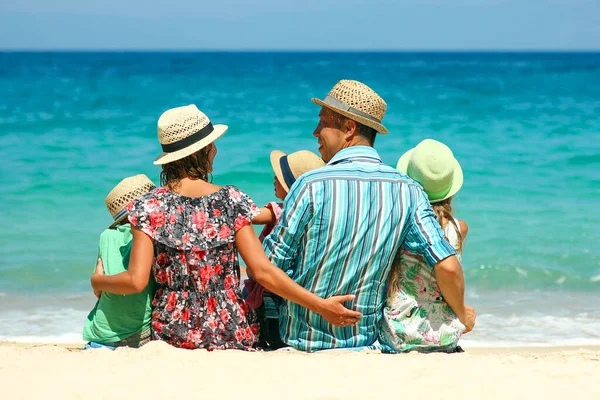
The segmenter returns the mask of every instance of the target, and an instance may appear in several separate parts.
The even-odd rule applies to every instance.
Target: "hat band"
[[[197,132],[185,138],[173,143],[167,144],[161,144],[163,152],[170,153],[183,149],[205,138],[213,132],[214,128],[210,121],[208,124]]]
[[[127,214],[127,210],[125,209],[122,210],[116,214],[113,218],[114,221],[118,221],[120,219],[125,215]]]
[[[280,158],[280,165],[284,181],[288,187],[288,188],[292,188],[291,187],[296,180],[296,179],[293,174],[289,165],[288,158],[287,156],[284,156]]]
[[[355,108],[348,105],[342,101],[327,95],[323,100],[323,102],[334,107],[347,111],[352,112],[352,113],[368,119],[372,121],[380,124],[381,120],[373,116]]]

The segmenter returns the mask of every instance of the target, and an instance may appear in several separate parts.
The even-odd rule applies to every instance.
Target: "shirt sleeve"
[[[444,259],[456,253],[454,248],[446,239],[439,223],[423,190],[419,187],[415,186],[413,192],[415,200],[415,210],[413,215],[408,222],[408,232],[402,245],[409,252],[423,256],[427,263],[432,267]]]
[[[258,215],[260,211],[252,199],[246,194],[233,186],[229,188],[229,195],[233,212],[234,226],[235,233],[245,226],[252,224],[252,219]]]
[[[270,261],[291,276],[296,268],[296,260],[300,245],[306,232],[306,228],[312,216],[312,211],[309,187],[300,179],[294,183],[285,200],[279,223],[268,236],[264,239],[263,246],[266,254]]]

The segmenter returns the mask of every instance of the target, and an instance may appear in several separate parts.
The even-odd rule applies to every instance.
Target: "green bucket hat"
[[[456,194],[463,184],[463,174],[461,166],[454,156],[450,148],[443,143],[430,139],[425,139],[414,148],[408,151],[400,157],[396,169],[407,175],[422,185],[431,203],[439,202],[448,198]]]

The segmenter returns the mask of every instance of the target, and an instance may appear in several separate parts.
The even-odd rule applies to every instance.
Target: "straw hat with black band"
[[[213,125],[207,116],[194,105],[189,105],[170,109],[164,112],[159,119],[158,124],[158,138],[162,148],[163,152],[154,162],[155,166],[169,163],[186,157],[202,149],[220,137],[227,131],[228,127],[221,124]]]
[[[332,89],[323,100],[312,98],[313,102],[318,105],[324,107],[362,124],[370,127],[382,134],[387,134],[388,130],[382,124],[382,120],[386,112],[387,106],[384,100],[374,91],[366,85],[360,82],[352,80],[340,80]]]
[[[323,167],[325,164],[321,158],[321,157],[309,151],[305,150],[298,151],[287,155],[281,151],[276,150],[271,153],[270,158],[272,167],[280,183],[287,193],[293,184],[300,176],[309,171]]]
[[[120,224],[124,223],[127,217],[127,211],[125,208],[128,204],[139,197],[155,188],[154,184],[145,174],[141,174],[130,177],[124,179],[111,190],[105,199],[106,206],[112,217],[114,222],[108,228],[113,228]]]

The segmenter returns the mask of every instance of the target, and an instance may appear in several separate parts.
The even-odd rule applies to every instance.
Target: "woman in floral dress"
[[[239,275],[238,250],[255,279],[270,291],[319,313],[331,323],[337,326],[357,323],[360,313],[345,309],[341,304],[354,296],[339,296],[323,299],[300,287],[282,271],[268,261],[252,227],[251,220],[259,212],[251,198],[233,186],[219,187],[208,182],[216,152],[214,141],[228,130],[225,125],[212,125],[207,116],[194,105],[167,110],[158,121],[159,140],[164,151],[154,163],[162,166],[161,180],[162,186],[129,203],[128,210],[134,238],[129,269],[118,275],[104,276],[101,264],[92,278],[93,289],[119,294],[136,293],[145,287],[152,272],[157,288],[153,302],[152,335],[154,340],[162,340],[180,348],[231,349],[254,349],[258,340],[258,329],[253,312],[242,299],[239,287]]]

